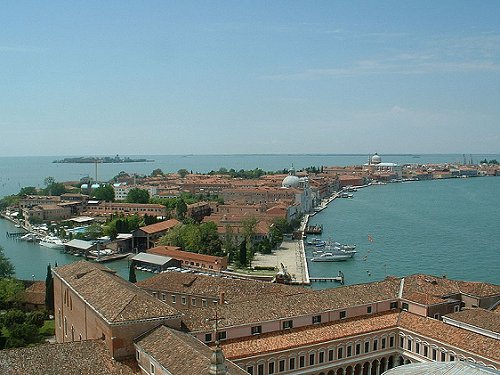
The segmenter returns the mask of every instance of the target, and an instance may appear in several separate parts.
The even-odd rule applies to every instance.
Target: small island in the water
[[[54,160],[53,163],[124,163],[145,162],[154,162],[154,160],[143,159],[143,158],[138,159],[134,159],[127,157],[122,158],[117,155],[114,157],[80,157],[66,158],[59,160]]]

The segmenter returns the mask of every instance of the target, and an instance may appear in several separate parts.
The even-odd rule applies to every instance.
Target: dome
[[[381,158],[376,152],[371,158],[371,164],[377,164],[381,163]]]
[[[291,188],[295,188],[299,186],[300,179],[298,176],[292,175],[288,175],[282,182],[282,187]]]

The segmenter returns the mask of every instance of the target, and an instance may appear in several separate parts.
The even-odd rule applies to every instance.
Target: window
[[[321,323],[321,315],[316,315],[312,317],[312,322],[313,324],[317,324]]]
[[[397,307],[397,302],[391,302],[390,305],[390,309],[396,309]]]
[[[191,306],[196,306],[196,298],[191,298]]]
[[[295,368],[295,358],[290,358],[289,361],[289,370],[294,370]]]
[[[318,362],[320,363],[324,363],[324,360],[325,354],[322,350],[322,352],[319,352],[318,355]]]
[[[379,350],[378,349],[378,341],[379,340],[375,339],[373,341],[373,351]]]
[[[382,338],[381,343],[381,349],[385,349],[386,347],[386,338]]]
[[[175,304],[176,302],[176,296],[174,295],[172,295],[172,303]]]
[[[454,312],[459,312],[460,310],[460,305],[455,305],[454,308]]]
[[[151,374],[155,374],[155,366],[152,362],[150,365],[151,370],[150,372]]]
[[[332,349],[331,348],[328,352],[328,361],[333,361],[334,357],[334,350]]]
[[[372,306],[368,306],[367,309],[367,314],[371,314],[372,312]]]
[[[58,309],[58,323],[60,329],[62,326],[61,311],[62,310]]]
[[[262,326],[258,325],[260,326],[255,326],[251,327],[251,334],[254,335],[261,334],[262,332]]]
[[[166,296],[165,293],[162,293],[161,296],[162,296],[162,300],[165,301],[166,300]]]
[[[268,367],[268,374],[274,374],[275,370],[275,363],[273,362],[269,362]]]
[[[140,359],[140,352],[138,349],[136,352],[136,360],[139,361]]]
[[[402,310],[407,311],[409,310],[409,306],[408,303],[403,302],[402,305]]]
[[[366,353],[370,351],[370,342],[368,341],[364,343],[364,352]]]
[[[450,355],[449,358],[450,361],[455,361],[455,356],[454,355]]]
[[[444,361],[442,362],[446,361],[446,354],[445,352],[441,352],[441,361]]]
[[[338,348],[337,359],[342,359],[343,357],[343,348],[341,347]]]
[[[436,313],[435,315],[434,313],[434,319],[440,320],[439,319],[440,315],[438,314],[440,313]]]
[[[156,298],[157,297],[157,293],[156,292],[152,292],[152,296]]]
[[[315,355],[316,354],[313,353],[309,354],[309,365],[312,366],[314,365],[315,361]]]
[[[219,341],[226,340],[227,338],[227,333],[226,331],[222,331],[217,333],[217,337]]]
[[[400,340],[399,348],[400,346],[400,348],[404,348],[404,339],[401,335]]]
[[[346,318],[346,311],[340,311],[340,319],[342,319]]]
[[[351,357],[352,355],[352,347],[350,344],[348,347],[347,345],[346,355],[347,357]]]
[[[357,343],[355,346],[355,354],[358,355],[361,353],[361,347],[360,343]]]
[[[253,375],[254,367],[252,366],[247,366],[246,370],[248,374]]]
[[[293,320],[286,320],[288,321],[283,321],[283,329],[289,329],[293,328]]]
[[[299,357],[299,367],[301,368],[305,367],[305,356],[303,355]]]
[[[65,316],[64,319],[64,335],[67,336],[67,320]]]
[[[424,356],[427,357],[428,357],[428,347],[424,345]]]
[[[186,297],[185,296],[181,296],[181,303],[184,305],[186,305]]]
[[[420,354],[420,343],[418,342],[416,342],[416,353]]]
[[[390,348],[394,347],[394,336],[391,336],[389,339],[389,347],[392,347]]]
[[[206,333],[205,336],[205,342],[211,342],[212,340],[212,334],[210,333]]]
[[[264,364],[259,364],[257,370],[258,375],[264,375]]]
[[[408,339],[407,344],[407,348],[410,352],[412,349],[412,340],[410,339]]]
[[[207,300],[206,299],[202,299],[202,305],[203,307],[207,307]]]
[[[433,348],[432,351],[432,358],[435,362],[437,359],[437,350]]]
[[[285,360],[280,360],[279,362],[278,369],[279,367],[279,372],[284,372],[285,370]]]

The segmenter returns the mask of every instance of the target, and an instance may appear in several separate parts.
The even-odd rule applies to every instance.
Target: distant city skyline
[[[0,156],[74,155],[257,154],[291,153],[360,154],[438,153],[495,154],[500,153],[500,1],[378,1],[275,1],[271,2],[185,1],[134,1],[39,2],[19,0],[3,2],[0,13]]]

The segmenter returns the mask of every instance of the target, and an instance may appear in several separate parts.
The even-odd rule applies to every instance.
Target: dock
[[[341,270],[340,272],[339,270],[338,276],[332,277],[310,277],[310,281],[313,282],[337,282],[343,285],[344,283],[344,275]]]

